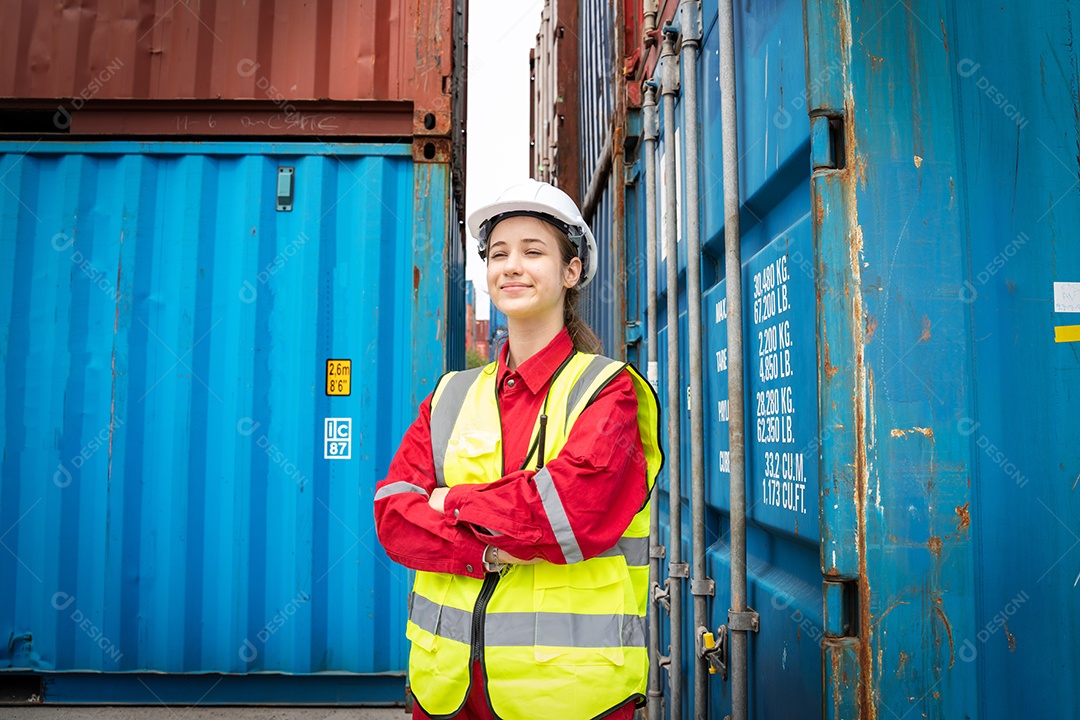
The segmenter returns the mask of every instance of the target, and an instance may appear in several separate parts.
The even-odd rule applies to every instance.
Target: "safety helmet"
[[[583,288],[594,278],[597,267],[597,244],[591,231],[573,200],[562,190],[548,183],[530,179],[506,189],[497,200],[474,211],[468,218],[469,231],[478,241],[478,251],[481,257],[486,259],[488,241],[492,230],[497,223],[509,217],[524,215],[536,217],[550,223],[564,232],[577,249],[582,265],[582,278],[576,287]]]

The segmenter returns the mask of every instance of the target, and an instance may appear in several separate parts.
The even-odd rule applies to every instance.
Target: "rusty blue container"
[[[1080,249],[1073,230],[1080,222],[1080,162],[1074,13],[1063,0],[1039,4],[937,1],[905,3],[774,0],[735,6],[746,396],[749,603],[760,615],[760,630],[749,637],[750,718],[1080,718],[1075,652],[1080,636],[1075,612],[1080,562],[1080,437]],[[687,306],[700,302],[703,321],[707,573],[717,586],[708,602],[710,629],[726,624],[730,598],[727,336],[717,2],[704,1],[698,67],[700,157],[685,158],[686,117],[681,92],[676,99],[677,148],[658,147],[658,176],[664,152],[678,152],[683,183],[687,162],[700,163],[703,295],[686,297],[686,242],[679,242],[680,287],[668,289],[660,247],[660,378],[666,379],[666,301],[680,304],[682,394],[689,382]],[[627,284],[627,305],[606,309],[618,322],[612,354],[643,357],[644,279],[624,270],[644,266],[646,175],[640,114],[631,101],[627,116],[615,119],[624,142],[622,253],[601,281]],[[666,477],[661,477],[662,539],[690,559],[690,414],[685,404],[664,411],[682,415],[682,472],[684,538],[670,538]],[[689,583],[685,583],[683,717],[693,717],[694,631]],[[730,684],[710,677],[709,717],[731,713]],[[615,69],[649,68],[633,80],[661,79],[646,46],[640,58],[615,54]],[[581,82],[610,47],[582,32]],[[603,140],[583,117],[583,155],[593,158]],[[675,2],[661,3],[658,16],[680,22]],[[595,92],[588,107],[603,107],[604,96]]]
[[[417,407],[446,367],[463,362],[463,308],[463,263],[447,164],[414,162],[409,144],[97,142],[0,142],[0,286],[0,365],[3,375],[0,589],[0,683],[28,674],[47,702],[400,703],[404,699],[406,570],[386,559],[373,529],[372,495]]]

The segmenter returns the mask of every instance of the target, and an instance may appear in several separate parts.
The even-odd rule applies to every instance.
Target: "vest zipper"
[[[495,588],[501,576],[499,573],[486,573],[482,587],[475,605],[472,620],[472,642],[470,662],[481,660],[484,641],[484,620],[487,605],[494,593]]]

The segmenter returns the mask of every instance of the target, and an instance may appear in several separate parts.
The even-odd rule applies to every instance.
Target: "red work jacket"
[[[530,437],[554,372],[575,348],[565,328],[546,347],[511,371],[506,364],[508,348],[505,344],[499,354],[497,382],[501,414],[505,477],[487,484],[453,486],[445,497],[444,514],[430,508],[425,496],[414,492],[394,494],[374,502],[375,522],[380,541],[391,559],[411,569],[483,578],[483,552],[489,544],[523,560],[539,557],[553,563],[566,563],[534,483],[535,469],[519,469],[527,454]],[[623,371],[606,386],[580,416],[560,454],[545,466],[552,475],[571,527],[585,560],[613,547],[647,499],[646,465],[637,423],[637,400],[629,374]],[[430,491],[437,487],[430,440],[430,394],[421,405],[418,417],[406,433],[381,486],[402,480]],[[638,452],[627,452],[624,444],[611,443],[612,434],[628,436]]]

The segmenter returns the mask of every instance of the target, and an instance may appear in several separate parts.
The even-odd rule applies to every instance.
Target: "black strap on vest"
[[[563,362],[555,371],[550,380],[540,417],[540,428],[536,440],[530,448],[524,461],[519,469],[523,470],[526,469],[539,445],[540,455],[537,470],[541,469],[544,463],[543,456],[543,452],[548,402],[551,390],[554,385],[555,381],[571,360],[577,353],[576,349],[567,356]]]

